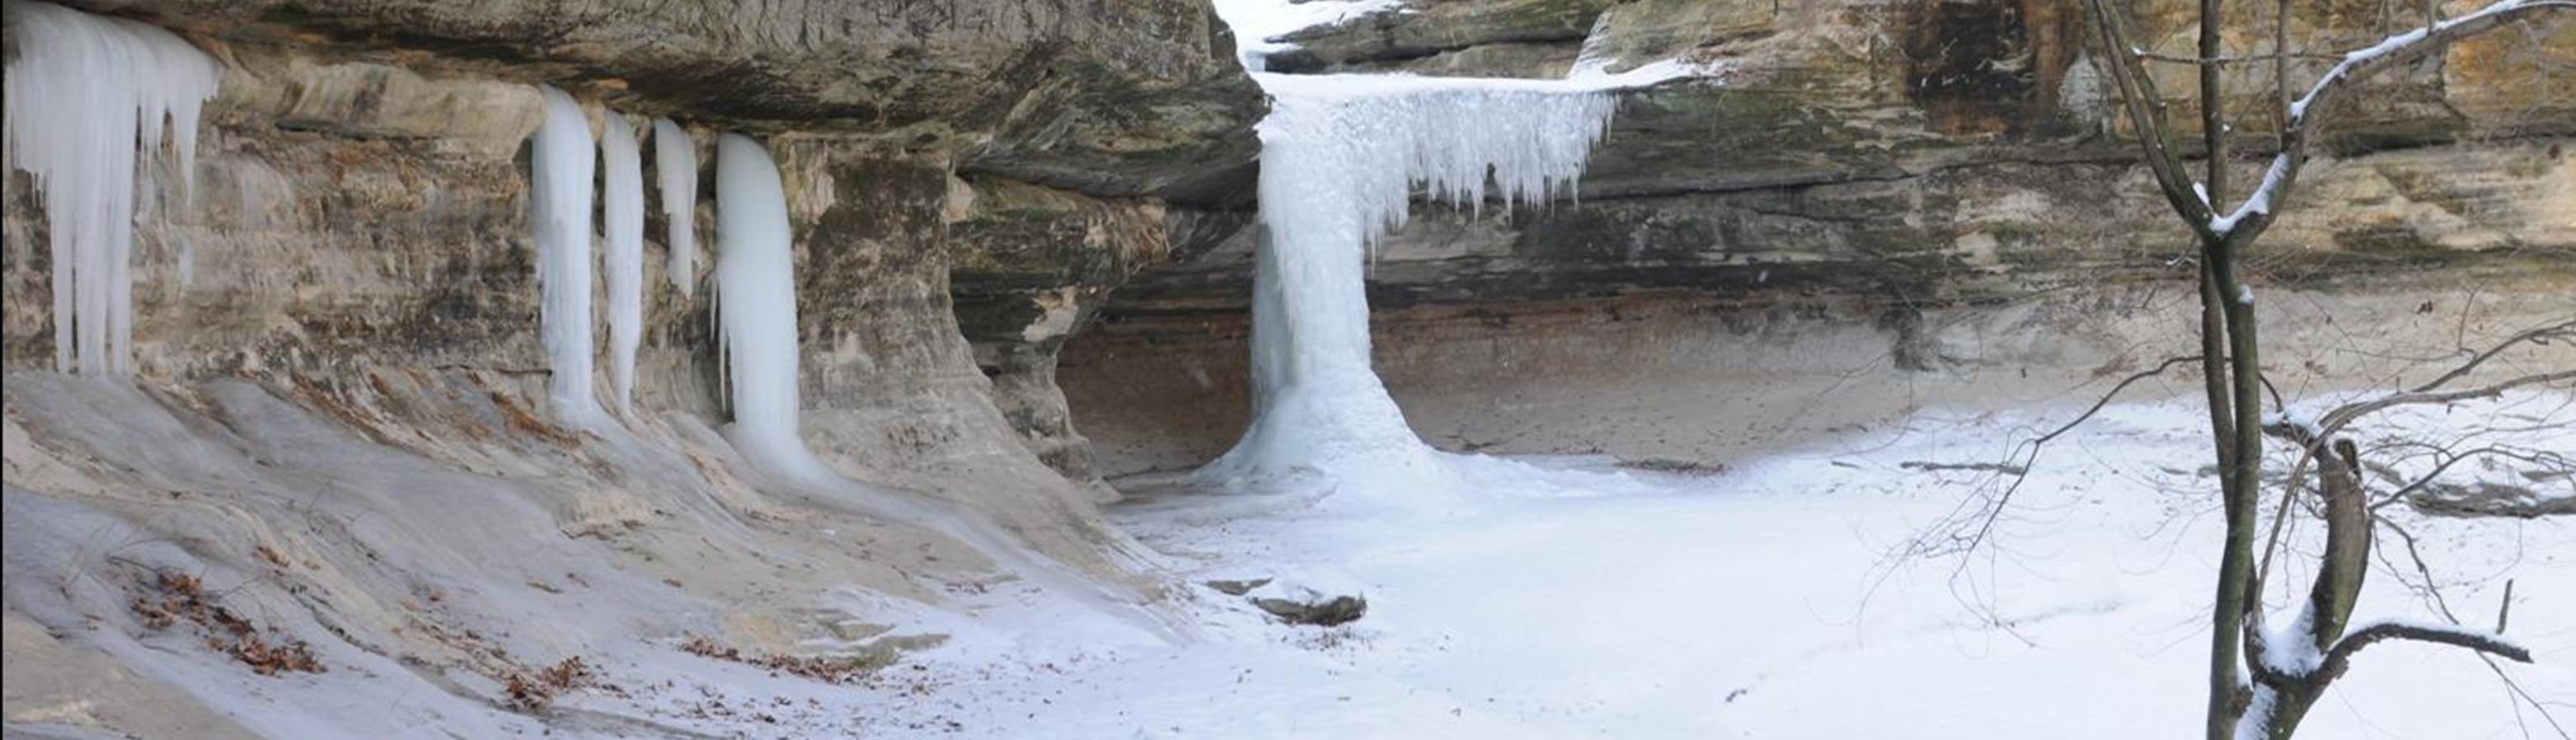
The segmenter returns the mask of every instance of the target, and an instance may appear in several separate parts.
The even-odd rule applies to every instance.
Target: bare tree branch
[[[2095,18],[2095,31],[2111,76],[2140,139],[2146,162],[2170,205],[2204,241],[2214,235],[2207,228],[2212,208],[2198,193],[2188,173],[2182,170],[2181,157],[2170,148],[2170,131],[2163,116],[2163,99],[2150,76],[2143,71],[2139,58],[2145,51],[2131,43],[2123,29],[2125,17],[2104,0],[2085,0]]]
[[[2411,393],[2426,393],[2467,375],[2492,358],[2517,345],[2527,342],[2537,345],[2545,345],[2558,340],[2576,340],[2576,318],[2571,318],[2556,324],[2539,327],[2519,333],[2495,345],[2474,357],[2468,362],[2431,381],[2411,389]]]
[[[1985,542],[2015,494],[2027,480],[2031,465],[2048,443],[2070,432],[2097,414],[2122,392],[2137,382],[2161,375],[2178,365],[2199,360],[2197,356],[2168,358],[2153,368],[2130,375],[2118,382],[2073,419],[2037,437],[2021,443],[2013,456],[2018,458],[2018,462],[1992,463],[1998,471],[2011,475],[2011,482],[1976,514],[1978,526],[1956,551],[1963,553],[1973,552]],[[1926,551],[1931,549],[1918,540],[1915,550]],[[1931,536],[1927,534],[1923,541],[1929,541]],[[1955,532],[1956,528],[1940,527]]]
[[[2372,644],[2393,639],[2410,640],[2456,646],[2522,663],[2533,662],[2529,650],[2495,633],[2458,626],[2395,620],[2381,620],[2357,627],[2343,637],[2327,652],[2318,672],[2319,677],[2337,676],[2347,669],[2352,656]]]
[[[2341,60],[2342,54],[2303,53],[2292,53],[2284,55],[2266,53],[2262,54],[2229,55],[2207,58],[2169,54],[2142,50],[2137,54],[2142,60],[2167,63],[2195,65],[2204,63],[2226,65],[2248,62],[2275,61],[2284,58],[2319,60]]]
[[[2416,571],[2423,580],[2422,589],[2431,605],[2449,621],[2456,624],[2461,621],[2452,610],[2429,566],[2421,555],[2416,538],[2406,529],[2387,519],[2374,516],[2378,523],[2399,535]],[[2507,688],[2510,695],[2532,709],[2563,740],[2574,737],[2549,708],[2548,704],[2535,697],[2499,665],[2491,655],[2478,654],[2478,658]],[[2503,634],[2512,601],[2512,581],[2508,580],[2504,597],[2499,603],[2497,634]],[[2523,733],[2527,739],[2530,734],[2526,726]],[[2517,709],[2516,715],[2519,722],[2521,713]]]
[[[2450,391],[2400,393],[2346,405],[2329,412],[2318,424],[2321,437],[2331,437],[2355,420],[2376,412],[2399,406],[2436,404],[2495,397],[2510,389],[2531,385],[2576,380],[2576,368],[2522,376],[2475,388]]]

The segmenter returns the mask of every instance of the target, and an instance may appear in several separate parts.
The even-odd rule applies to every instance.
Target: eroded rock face
[[[698,241],[715,249],[711,138],[726,129],[764,135],[782,165],[796,231],[807,403],[820,407],[816,434],[860,477],[943,491],[1056,489],[1038,498],[1070,495],[1043,469],[1013,471],[1011,486],[972,483],[982,468],[1011,468],[1029,459],[1015,440],[1025,428],[1041,454],[1083,480],[1080,445],[1051,396],[1051,354],[1089,305],[1198,220],[1166,214],[1166,196],[1237,201],[1248,176],[1260,99],[1213,31],[1203,2],[1106,2],[1077,7],[829,5],[758,14],[723,3],[545,5],[180,3],[113,9],[172,26],[223,60],[226,76],[202,126],[194,208],[146,214],[135,258],[139,367],[150,378],[291,374],[348,380],[385,366],[474,373],[523,392],[545,379],[527,203],[525,142],[541,116],[534,81],[552,82],[625,113],[670,115],[691,129],[699,148]],[[985,286],[970,275],[961,296],[1020,291],[1051,296],[1060,313],[968,318],[973,337],[996,320],[1030,324],[992,335],[984,353],[1030,371],[987,381],[950,308],[951,223],[976,210],[961,175],[996,193],[1040,192],[1119,222],[1058,244],[1049,228],[960,224],[970,255],[1003,254],[1029,271]],[[638,359],[638,408],[724,418],[705,260],[678,281],[700,285],[688,299],[669,289],[661,208],[648,208],[645,340]],[[45,224],[33,182],[11,173],[5,260],[7,366],[47,367],[53,340]],[[172,203],[182,173],[153,171],[145,201]]]
[[[1056,379],[1057,357],[1065,344],[1095,320],[1115,292],[1140,270],[1175,259],[1196,259],[1251,222],[1251,213],[1166,206],[1158,202],[1103,200],[1067,191],[990,179],[957,182],[950,203],[959,208],[949,229],[953,243],[952,290],[960,329],[974,346],[977,363],[993,383],[994,400],[1037,456],[1074,481],[1097,483],[1089,441],[1076,430]],[[1094,488],[1105,496],[1116,495],[1103,484]]]
[[[1192,203],[1240,200],[1263,103],[1194,1],[1062,5],[834,3],[751,13],[733,3],[181,3],[97,8],[168,25],[220,60],[224,78],[201,123],[195,172],[147,167],[133,263],[137,376],[129,383],[54,374],[48,219],[30,177],[9,172],[0,268],[0,363],[8,370],[12,702],[23,658],[46,657],[39,675],[70,680],[111,670],[22,644],[28,628],[70,635],[84,614],[116,613],[119,589],[152,582],[150,568],[266,576],[240,594],[335,666],[394,657],[493,681],[571,656],[691,631],[778,655],[879,613],[826,597],[840,588],[928,600],[1021,577],[996,551],[1022,547],[1112,591],[1146,599],[1151,589],[1110,546],[1090,502],[1102,495],[1052,384],[1052,352],[1121,278],[1180,243],[1212,243]],[[539,82],[571,89],[603,127],[602,108],[679,120],[697,145],[696,238],[712,254],[672,277],[659,192],[647,187],[644,317],[633,414],[604,432],[573,429],[547,411],[526,142],[541,120]],[[806,439],[863,493],[792,491],[750,469],[717,432],[729,418],[714,327],[714,136],[732,130],[760,137],[779,163],[794,237]],[[36,563],[20,550],[106,530],[156,545],[143,568],[79,598],[20,599],[20,583],[66,593],[99,567],[94,549]],[[583,603],[600,621],[494,637],[589,595],[594,585],[635,597]],[[466,688],[417,687],[466,705],[437,710],[452,727],[503,721]],[[963,523],[946,528],[870,512],[869,496],[927,503]],[[151,723],[116,715],[66,718],[151,735]],[[227,727],[209,710],[182,713],[211,733]]]
[[[1483,56],[1489,63],[1507,58],[1532,61],[1554,55],[1539,50],[1543,47],[1569,48],[1580,45],[1600,13],[1617,4],[1617,0],[1433,0],[1405,3],[1400,10],[1370,14],[1340,24],[1291,33],[1283,37],[1298,47],[1271,56],[1266,67],[1272,71],[1300,73],[1392,63],[1410,70],[1420,60],[1481,48],[1524,47],[1510,51],[1487,51]],[[1514,74],[1516,65],[1507,64],[1498,69],[1460,71],[1475,76],[1549,76]]]

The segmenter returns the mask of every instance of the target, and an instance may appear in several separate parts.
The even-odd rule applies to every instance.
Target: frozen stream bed
[[[2044,455],[1982,557],[1891,560],[1889,553],[1997,482],[1992,471],[1926,470],[1920,463],[1991,462],[2051,416],[1919,414],[1901,429],[1822,440],[1799,452],[1698,475],[1613,470],[1601,459],[1448,458],[1464,484],[1460,492],[1335,490],[1250,494],[1168,487],[1140,492],[1111,516],[1191,581],[1262,576],[1366,594],[1368,616],[1339,628],[1293,627],[1268,621],[1240,600],[1203,587],[1190,596],[1203,634],[1177,645],[1095,646],[1032,659],[1034,632],[1016,635],[1023,658],[937,669],[926,701],[888,704],[896,714],[938,709],[937,734],[1018,738],[1205,737],[2178,738],[2199,723],[2209,587],[2219,533],[2202,464],[2207,444],[2193,403],[2115,405]],[[2517,579],[2511,631],[2539,660],[2503,669],[2565,722],[2576,690],[2576,523],[2563,516],[2527,520],[2429,517],[2392,506],[2390,519],[2415,537],[2444,598],[2465,620],[2492,620],[2506,579]],[[2476,657],[2453,649],[2391,643],[2368,651],[2313,715],[2306,733],[2321,738],[2487,739],[2558,736]],[[2358,615],[2439,618],[2398,538],[2388,532]],[[2474,420],[2566,413],[2565,397],[2536,395],[2393,420],[2419,432],[2460,431]],[[2576,481],[2543,478],[2535,488],[2562,497]],[[2523,441],[2568,450],[2564,437]]]
[[[2182,400],[2113,406],[2047,451],[1979,557],[1895,557],[1893,553],[1996,489],[1997,473],[1932,466],[2005,460],[2012,440],[2063,420],[2072,410],[1919,412],[1901,424],[1808,440],[1782,453],[1689,474],[1622,468],[1604,457],[1520,458],[1438,455],[1439,475],[1213,490],[1171,480],[1122,480],[1131,498],[1108,513],[1170,585],[1149,619],[1094,607],[1024,578],[951,583],[922,601],[859,585],[769,596],[942,639],[843,684],[689,652],[683,641],[706,627],[608,626],[576,649],[603,680],[536,713],[507,712],[474,699],[494,690],[465,673],[424,669],[312,635],[331,671],[259,677],[177,635],[104,629],[51,632],[11,612],[12,692],[71,692],[27,705],[93,712],[157,712],[185,723],[173,690],[268,737],[1227,738],[2175,738],[2199,723],[2208,594],[2218,536],[2197,404]],[[2453,612],[2489,624],[2508,578],[2516,582],[2510,631],[2539,661],[2503,669],[2564,723],[2576,692],[2576,517],[2455,519],[2393,506],[2385,514],[2412,537]],[[2472,654],[2392,642],[2368,650],[2310,718],[2313,737],[2461,740],[2559,736]],[[512,596],[498,575],[476,582],[521,633],[538,634],[657,609],[683,618],[708,606],[619,576],[569,544],[550,567],[589,569],[602,589]],[[2552,391],[2389,419],[2412,436],[2468,434],[2543,450],[2576,450],[2564,429],[2529,433],[2576,410],[2576,400]],[[1264,576],[1368,599],[1365,617],[1335,628],[1279,624],[1248,602],[1199,583]],[[2401,539],[2386,529],[2359,615],[2440,618]],[[98,649],[165,688],[27,683],[18,661],[96,661]],[[12,487],[13,529],[12,546],[42,545],[39,520],[79,535],[102,526]],[[2462,463],[2451,472],[2556,497],[2576,496],[2576,480]],[[99,738],[31,713],[10,717],[9,738]],[[444,521],[390,510],[380,521]],[[710,567],[691,581],[738,572]]]

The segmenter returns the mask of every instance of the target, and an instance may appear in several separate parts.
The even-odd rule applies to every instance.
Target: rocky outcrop
[[[1073,480],[1097,484],[1088,441],[1075,430],[1055,377],[1058,353],[1067,340],[1090,323],[1115,290],[1141,269],[1170,260],[1175,252],[1193,257],[1214,245],[1214,239],[1240,229],[1247,219],[1241,213],[1169,208],[1159,203],[1103,200],[1070,192],[999,179],[955,182],[951,197],[952,281],[959,327],[975,347],[977,364],[992,381],[995,402],[1039,458]],[[1097,488],[1103,495],[1115,495],[1104,485]]]
[[[1599,15],[1618,0],[1431,0],[1404,4],[1336,24],[1289,33],[1279,38],[1297,46],[1267,57],[1267,70],[1295,73],[1387,66],[1408,71],[1444,69],[1471,76],[1509,77],[1558,75],[1522,74],[1558,56],[1569,64]],[[1437,57],[1450,57],[1436,62],[1423,61]]]

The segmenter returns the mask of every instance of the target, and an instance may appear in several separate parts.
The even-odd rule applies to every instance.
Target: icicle
[[[132,257],[137,187],[137,150],[157,155],[167,132],[185,206],[193,177],[198,121],[203,104],[216,93],[222,72],[212,58],[166,30],[135,22],[94,16],[48,4],[13,0],[6,5],[15,49],[6,69],[6,160],[9,168],[28,171],[43,192],[49,228],[57,368],[87,374],[129,374],[132,369]]]
[[[609,304],[608,320],[611,344],[612,401],[620,415],[630,411],[637,349],[640,345],[643,308],[643,264],[644,198],[639,145],[625,116],[609,110],[601,143],[606,247],[606,285]]]
[[[550,393],[558,418],[580,426],[598,421],[599,413],[593,389],[592,280],[592,198],[597,157],[586,116],[572,97],[550,86],[542,86],[546,116],[535,136],[531,179],[538,276],[541,292],[542,333],[550,358]]]
[[[739,134],[723,134],[717,144],[717,232],[722,246],[715,270],[718,329],[735,421],[728,433],[738,449],[763,468],[810,481],[837,481],[807,450],[800,433],[799,357],[792,243],[779,170],[762,144]]]
[[[654,125],[655,164],[662,210],[667,219],[668,277],[684,299],[693,293],[697,252],[694,240],[694,218],[698,168],[692,136],[670,119],[658,119]]]
[[[1377,239],[1405,223],[1414,186],[1426,184],[1432,198],[1479,209],[1493,186],[1504,205],[1549,199],[1571,188],[1617,103],[1607,92],[1565,84],[1407,78],[1297,77],[1258,75],[1273,98],[1272,113],[1259,125],[1264,148],[1258,194],[1262,225],[1256,259],[1253,345],[1255,420],[1236,447],[1200,474],[1217,480],[1303,468],[1348,473],[1354,464],[1422,468],[1430,449],[1417,439],[1371,367],[1364,265]]]

